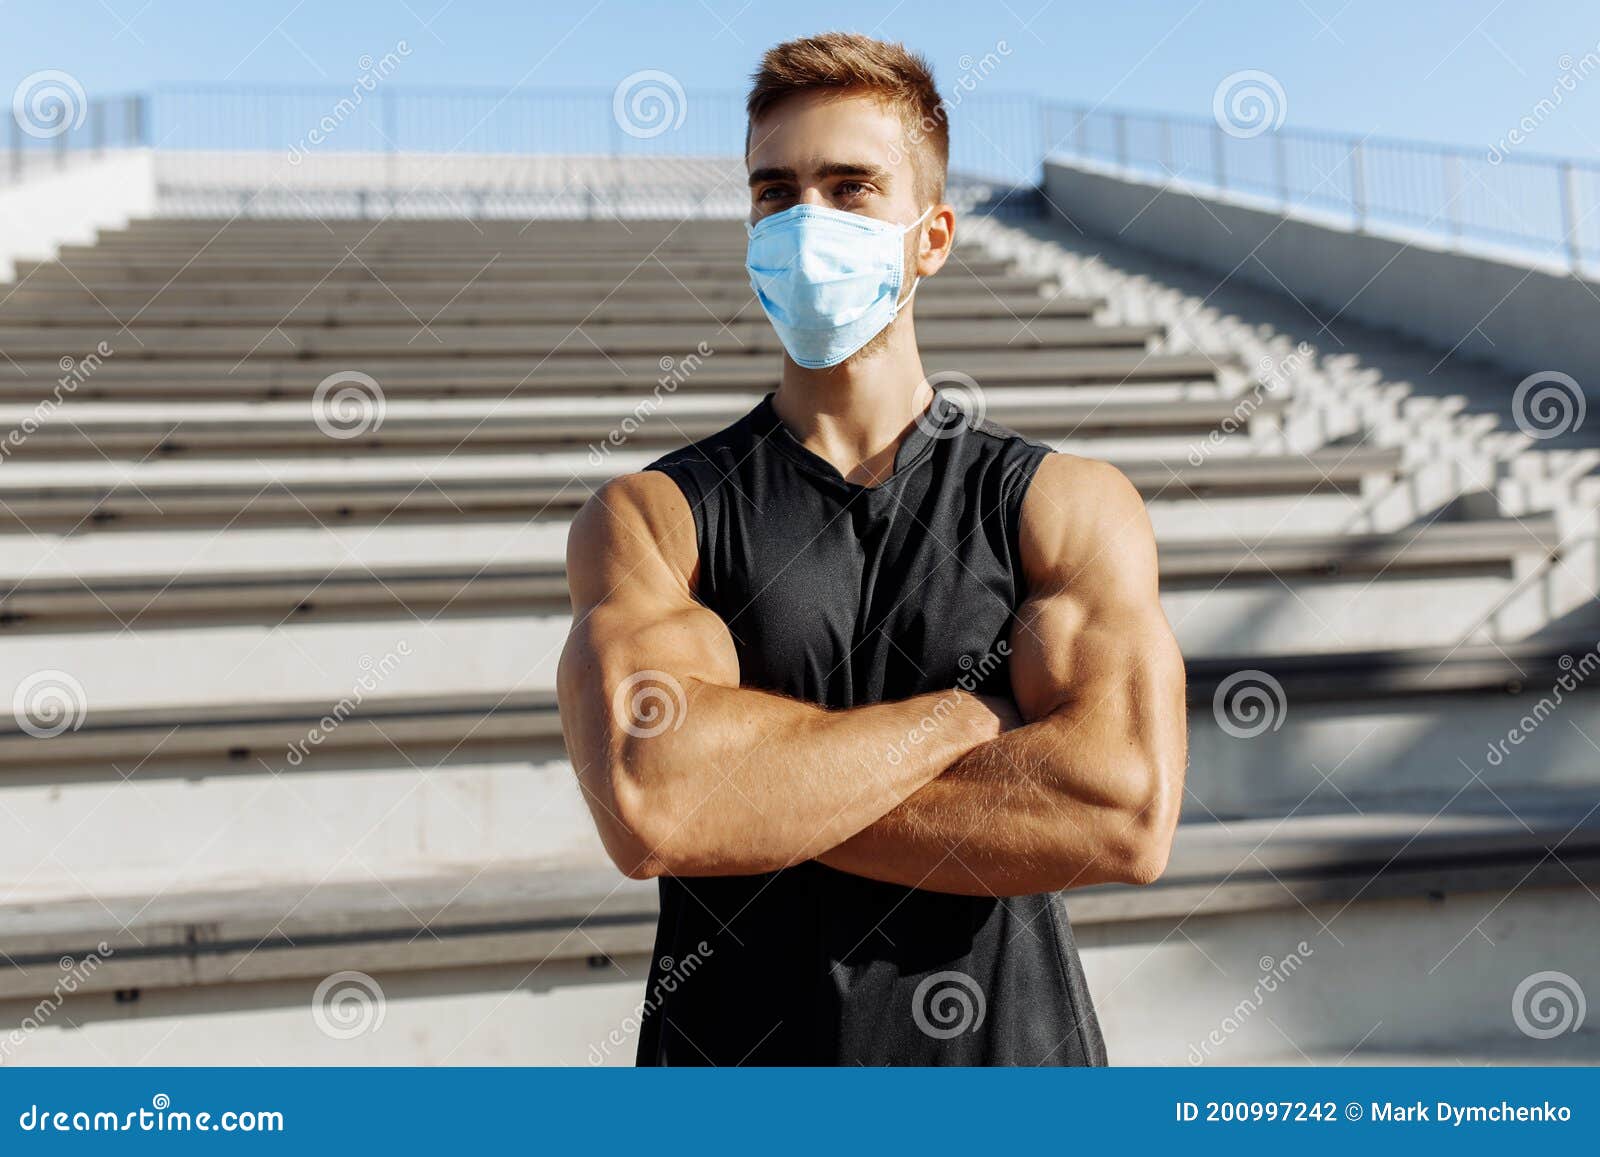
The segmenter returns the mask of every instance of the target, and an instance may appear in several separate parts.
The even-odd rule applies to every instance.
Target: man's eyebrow
[[[849,177],[869,180],[881,184],[888,184],[891,174],[886,168],[865,162],[840,162],[821,163],[813,175],[818,178]],[[768,182],[783,181],[798,182],[798,175],[795,169],[788,167],[772,166],[754,170],[749,174],[748,183],[751,187]]]
[[[794,169],[786,167],[766,167],[754,170],[749,174],[748,183],[751,187],[771,181],[797,181],[797,174]]]
[[[852,177],[868,179],[881,184],[887,184],[891,173],[885,168],[865,162],[831,162],[822,165],[818,168],[815,175],[820,178],[833,177]]]

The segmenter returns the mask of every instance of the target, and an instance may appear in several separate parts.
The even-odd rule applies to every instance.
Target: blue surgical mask
[[[747,227],[749,235],[746,266],[755,293],[790,357],[800,366],[813,369],[835,366],[862,348],[890,323],[904,303],[899,296],[904,283],[904,235],[919,225],[932,211],[932,207],[908,227],[822,206],[800,204]]]

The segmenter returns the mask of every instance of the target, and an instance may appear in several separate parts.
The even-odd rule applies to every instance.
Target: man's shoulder
[[[1106,461],[1053,451],[1041,459],[1024,502],[1020,538],[1024,568],[1042,582],[1047,574],[1060,583],[1104,580],[1143,589],[1147,578],[1153,591],[1155,572],[1155,545],[1149,518],[1139,491],[1121,470]]]

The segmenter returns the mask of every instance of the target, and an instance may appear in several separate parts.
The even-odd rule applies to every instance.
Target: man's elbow
[[[676,825],[668,814],[659,793],[648,792],[634,777],[620,767],[610,769],[608,776],[607,805],[603,814],[596,817],[603,845],[615,866],[629,879],[646,880],[673,873],[665,851],[671,844],[670,835]]]
[[[1156,883],[1164,874],[1168,864],[1171,842],[1170,838],[1142,841],[1124,850],[1118,861],[1118,882],[1135,886],[1145,886]]]
[[[612,813],[608,831],[601,834],[613,863],[630,879],[645,880],[663,876],[690,877],[742,873],[779,865],[747,862],[721,833],[706,826],[715,809],[675,791],[646,787],[638,777],[620,769],[611,776],[610,790]]]
[[[1168,865],[1180,807],[1180,779],[1152,768],[1149,789],[1125,814],[1121,830],[1113,840],[1112,854],[1117,882],[1138,886],[1152,885],[1163,876]]]

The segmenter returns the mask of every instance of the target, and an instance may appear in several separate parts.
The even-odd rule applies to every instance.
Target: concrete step
[[[112,949],[89,990],[169,987],[295,975],[318,976],[328,947],[343,947],[348,968],[371,968],[381,944],[390,955],[379,968],[390,970],[539,957],[529,949],[583,956],[597,950],[585,938],[548,935],[582,929],[618,947],[654,932],[656,886],[623,879],[607,866],[575,857],[489,861],[361,880],[303,875],[262,879],[256,887],[190,886],[152,896],[128,891],[0,907],[0,948],[18,964],[0,979],[0,996],[32,996],[62,955],[83,955],[102,941]],[[1459,802],[1434,815],[1393,808],[1361,817],[1321,815],[1223,824],[1197,821],[1181,824],[1168,873],[1159,884],[1139,890],[1098,887],[1075,890],[1069,902],[1074,924],[1086,927],[1181,916],[1200,916],[1362,900],[1367,902],[1491,889],[1537,874],[1531,888],[1558,882],[1565,869],[1549,861],[1549,845],[1560,842],[1562,858],[1582,880],[1600,880],[1600,825],[1582,793],[1553,791],[1514,797],[1516,815],[1482,798]]]
[[[410,344],[420,353],[454,352],[462,356],[575,356],[591,359],[598,354],[646,353],[656,355],[695,351],[702,343],[728,351],[779,354],[783,346],[766,320],[757,315],[735,323],[675,324],[586,323],[582,325],[530,324],[487,327],[446,324],[419,326]],[[390,358],[396,354],[396,334],[385,326],[292,329],[230,326],[204,328],[141,326],[132,341],[117,342],[115,357],[139,359],[236,356],[240,359],[309,358]],[[1143,348],[1160,335],[1160,328],[1145,326],[1103,326],[1077,318],[994,318],[952,321],[928,327],[921,343],[928,351],[994,347],[1010,350]],[[26,328],[0,327],[0,347],[12,358],[82,356],[87,352],[65,340],[62,332]]]
[[[211,280],[191,285],[180,280],[153,286],[145,281],[101,280],[91,288],[79,282],[35,276],[6,286],[0,296],[13,305],[98,304],[136,311],[144,306],[231,304],[361,303],[392,304],[397,300],[393,285],[377,281],[263,281],[246,276],[236,281]],[[401,300],[421,313],[424,303],[437,307],[451,301],[570,307],[580,301],[587,310],[622,309],[636,311],[661,302],[751,305],[755,304],[747,277],[690,278],[663,284],[633,279],[598,282],[600,289],[578,297],[569,285],[521,280],[445,279],[407,282]],[[918,304],[932,300],[983,301],[1014,298],[1043,302],[1050,299],[1085,300],[1064,294],[1036,278],[945,279],[933,278],[918,290]]]
[[[480,326],[549,323],[624,324],[732,322],[760,311],[752,296],[719,298],[715,304],[689,297],[641,302],[513,301],[511,292],[466,298],[439,293],[424,297],[409,292],[403,300],[332,301],[296,294],[270,300],[223,302],[204,294],[187,303],[175,302],[168,292],[151,299],[149,295],[83,296],[80,303],[21,301],[0,302],[0,327],[28,326],[63,331],[69,338],[81,329],[90,330],[77,345],[92,347],[113,318],[132,327],[278,326],[287,328],[396,326],[414,330],[423,325]],[[1089,317],[1097,306],[1092,300],[1031,294],[952,294],[918,299],[917,314],[922,319],[1014,318],[1026,319]]]
[[[95,572],[37,569],[0,576],[0,628],[10,632],[206,624],[230,621],[275,623],[409,614],[421,617],[566,609],[568,598],[564,563],[565,535],[561,524],[540,523],[503,530],[491,526],[432,528],[370,540],[323,538],[324,552],[342,551],[344,556],[314,563],[297,553],[258,555],[208,566],[192,558],[177,568],[161,568],[143,551],[138,566],[115,568],[103,548]],[[1160,552],[1161,582],[1167,592],[1312,579],[1372,579],[1503,570],[1528,549],[1548,551],[1556,540],[1553,522],[1535,526],[1506,522],[1443,523],[1389,534],[1283,537],[1252,543],[1235,540],[1169,543]]]
[[[782,362],[769,356],[748,357],[738,350],[702,355],[692,343],[666,358],[634,355],[555,358],[531,363],[524,358],[442,356],[416,341],[414,358],[398,359],[393,351],[360,362],[362,371],[375,379],[386,397],[491,395],[496,397],[615,393],[664,395],[714,390],[769,391],[778,387]],[[70,369],[54,360],[20,359],[0,362],[0,398],[37,402],[46,398],[183,400],[312,397],[327,376],[351,369],[345,359],[149,360],[102,358],[84,344]],[[989,348],[931,351],[923,360],[931,381],[958,384],[971,380],[986,386],[1031,385],[1113,387],[1126,383],[1217,385],[1218,375],[1233,370],[1229,362],[1204,355],[1159,354],[1137,349],[1111,350],[1079,349],[996,351]]]
[[[555,247],[608,244],[618,248],[672,244],[727,245],[742,249],[745,235],[741,222],[714,218],[629,218],[625,220],[582,219],[521,219],[442,217],[421,219],[398,216],[357,220],[330,218],[313,221],[297,219],[266,220],[252,217],[225,216],[210,218],[148,218],[131,221],[124,228],[101,230],[98,237],[104,243],[187,244],[226,240],[254,239],[271,245],[299,238],[303,243],[330,245],[436,242],[549,244]]]
[[[45,465],[13,463],[0,472],[0,531],[81,531],[101,527],[227,526],[268,523],[368,524],[394,519],[532,519],[565,516],[613,474],[642,469],[655,453],[620,451],[612,454],[460,455],[400,459],[375,455],[362,460],[310,459],[121,463],[100,461]],[[1367,528],[1383,499],[1365,500],[1363,490],[1377,488],[1398,469],[1400,453],[1390,450],[1322,452],[1285,457],[1213,457],[1193,466],[1185,458],[1167,462],[1122,461],[1123,470],[1148,498],[1158,530],[1189,537],[1210,521],[1233,527],[1218,534],[1263,534],[1295,525],[1308,529]],[[1250,523],[1228,521],[1260,506],[1264,495],[1277,500]]]
[[[280,255],[268,261],[213,259],[204,254],[184,256],[178,253],[162,261],[122,258],[97,251],[66,263],[51,261],[16,261],[14,280],[72,281],[95,289],[103,281],[144,282],[156,287],[173,281],[190,282],[259,280],[301,282],[308,286],[326,281],[376,281],[400,287],[412,282],[471,281],[611,285],[621,281],[673,284],[716,279],[748,285],[749,277],[742,259],[733,255],[715,257],[579,256],[552,259],[489,254],[423,259],[404,257],[372,262],[348,254]],[[994,278],[1040,283],[1011,274],[1009,262],[978,257],[949,264],[938,276],[952,281],[990,284]]]
[[[379,399],[365,384],[353,384],[348,404],[331,392],[321,407],[289,402],[186,404],[181,410],[153,404],[67,401],[40,419],[25,405],[0,405],[0,427],[33,428],[6,448],[13,463],[70,459],[290,455],[531,450],[557,450],[570,447],[677,446],[724,429],[759,401],[753,394],[667,397],[644,418],[624,399],[396,400]],[[1115,400],[1084,398],[1074,390],[1027,390],[986,392],[986,411],[994,420],[1031,437],[1084,443],[1099,439],[1173,435],[1168,446],[1150,440],[1152,451],[1181,455],[1188,445],[1233,418],[1234,406],[1228,399],[1138,400],[1132,387]],[[1278,398],[1251,414],[1251,423],[1270,421],[1286,403]]]
[[[409,606],[369,620],[352,613],[271,620],[258,613],[250,623],[229,623],[228,612],[203,624],[15,634],[0,658],[0,685],[21,688],[41,672],[65,672],[91,712],[137,707],[170,708],[312,697],[336,703],[377,665],[383,695],[498,693],[549,688],[568,622],[552,571],[511,573],[497,565],[472,575],[389,571],[399,585],[391,595],[360,574],[317,587],[315,576],[285,575],[281,583],[242,583],[241,602],[277,603],[346,599],[377,612],[383,600],[437,604],[477,598],[473,586],[492,597],[472,614],[414,614]],[[1553,527],[1543,527],[1544,536],[1517,540],[1506,530],[1479,528],[1459,536],[1461,556],[1446,567],[1425,541],[1415,570],[1401,547],[1382,570],[1376,550],[1367,572],[1324,577],[1266,575],[1242,580],[1222,573],[1212,585],[1167,590],[1162,601],[1186,656],[1249,655],[1267,657],[1314,649],[1332,651],[1503,642],[1526,637],[1542,625],[1548,596],[1535,579],[1549,552]],[[173,598],[201,597],[178,582]],[[1502,540],[1496,553],[1478,543],[1496,537]]]
[[[1600,803],[1600,769],[1590,737],[1600,734],[1600,653],[1592,633],[1483,646],[1273,656],[1245,653],[1189,661],[1190,757],[1186,812],[1191,818],[1223,820],[1323,812],[1356,814],[1398,802],[1501,795],[1530,790],[1573,789]]]
[[[1376,726],[1392,716],[1403,739],[1418,713],[1452,712],[1437,732],[1454,740],[1454,754],[1419,770],[1441,775],[1450,795],[1475,775],[1491,780],[1502,767],[1521,774],[1525,784],[1558,783],[1562,774],[1591,787],[1599,774],[1577,729],[1534,725],[1516,744],[1508,741],[1505,728],[1526,718],[1538,700],[1560,694],[1561,704],[1586,716],[1600,710],[1599,652],[1593,638],[1572,636],[1483,645],[1273,655],[1233,654],[1188,658],[1188,693],[1196,757],[1190,801],[1203,807],[1197,818],[1239,818],[1281,814],[1281,807],[1306,801],[1306,788],[1324,787],[1311,811],[1353,811],[1352,798],[1414,795],[1430,789],[1428,779],[1395,780],[1398,751]],[[281,760],[328,715],[331,701],[286,695],[273,700],[200,702],[123,707],[89,704],[57,735],[40,738],[10,719],[0,731],[0,774],[11,778],[54,767],[106,768],[111,765],[201,761],[236,768]],[[338,720],[313,746],[323,763],[373,752],[448,753],[483,761],[506,744],[519,749],[519,760],[550,746],[558,759],[561,733],[554,692],[549,684],[510,690],[365,694],[341,707]],[[1327,763],[1328,783],[1307,764],[1328,752],[1293,749],[1301,732],[1309,748],[1339,739],[1345,748]],[[1299,727],[1282,730],[1289,712],[1312,715]],[[1344,774],[1344,765],[1370,741],[1374,746]],[[1251,698],[1264,709],[1251,719]]]

